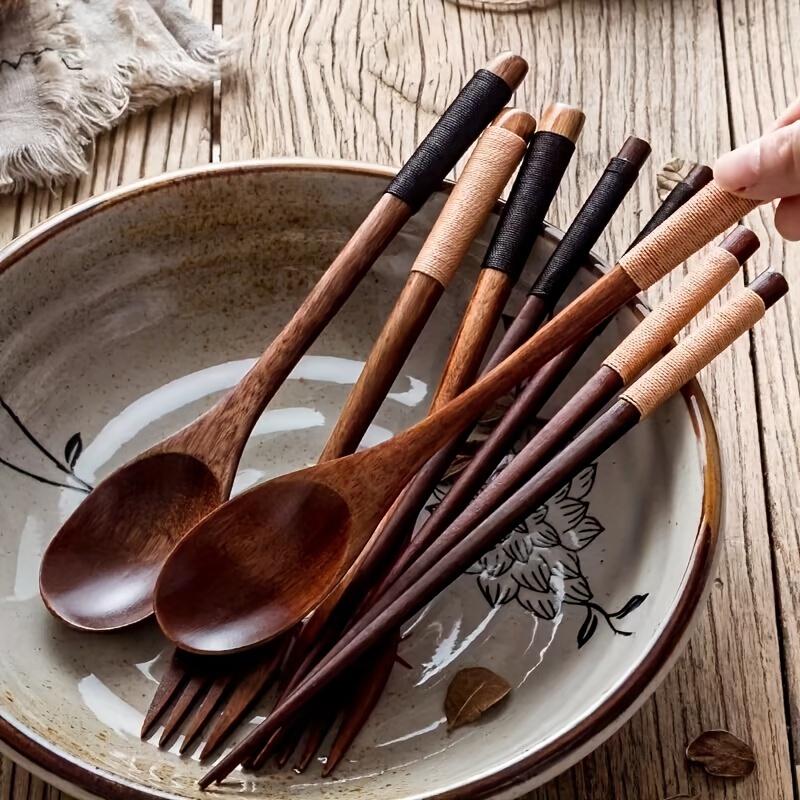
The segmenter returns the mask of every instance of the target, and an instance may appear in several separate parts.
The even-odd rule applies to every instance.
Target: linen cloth
[[[194,92],[218,80],[233,45],[218,38],[210,27],[193,15],[185,0],[0,0],[0,193],[19,192],[33,185],[56,185],[87,171],[93,139],[129,114],[154,106],[173,96]]]

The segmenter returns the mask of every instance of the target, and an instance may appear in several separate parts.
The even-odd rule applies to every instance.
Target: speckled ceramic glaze
[[[202,797],[195,780],[206,770],[196,759],[162,751],[137,736],[170,649],[153,623],[114,636],[77,633],[50,618],[37,593],[38,566],[45,545],[94,483],[145,448],[195,418],[236,382],[286,321],[384,189],[389,173],[353,165],[278,161],[205,169],[141,184],[69,210],[13,244],[0,256],[0,643],[0,742],[13,757],[76,795],[109,798]],[[570,765],[614,731],[650,693],[677,656],[706,591],[718,548],[719,464],[713,429],[697,386],[692,384],[573,481],[411,622],[400,652],[413,668],[395,668],[386,694],[334,777],[322,780],[318,761],[302,774],[270,768],[258,777],[237,772],[213,793],[261,798],[408,800],[412,798],[516,796]],[[259,423],[244,454],[234,491],[314,462],[444,200],[440,193],[406,226],[288,380]],[[365,444],[382,440],[423,417],[477,273],[494,216],[441,302],[366,437]],[[448,733],[442,709],[446,686],[459,667],[491,667],[514,685],[509,701],[479,722]],[[632,306],[618,315],[542,415],[547,417],[635,324],[639,311]],[[550,229],[538,245],[508,310],[512,314],[558,238]],[[598,265],[586,265],[567,299],[597,278]]]

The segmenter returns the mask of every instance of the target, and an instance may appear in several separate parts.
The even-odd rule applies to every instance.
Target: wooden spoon
[[[419,210],[479,134],[504,107],[528,70],[527,63],[517,55],[502,53],[472,77],[390,184],[387,190],[283,330],[238,385],[216,405],[189,426],[151,448],[101,482],[59,530],[44,555],[40,576],[40,592],[49,611],[75,628],[90,630],[114,630],[141,620],[153,613],[152,593],[159,570],[172,547],[192,526],[228,498],[245,443],[260,415],[305,352],[357,286],[382,251],[413,214]]]
[[[607,274],[544,327],[522,347],[457,398],[407,431],[363,452],[275,478],[236,497],[209,515],[179,542],[165,562],[155,592],[156,617],[165,634],[183,649],[200,653],[230,652],[251,648],[287,630],[323,601],[351,566],[393,501],[424,462],[481,414],[489,405],[592,329],[625,302],[648,287],[759,204],[724,192],[713,181],[649,237],[624,256]]]

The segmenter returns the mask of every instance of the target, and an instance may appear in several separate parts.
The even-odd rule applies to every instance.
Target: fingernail
[[[714,169],[715,180],[723,187],[731,191],[740,192],[745,191],[753,186],[758,179],[760,168],[760,156],[761,152],[758,143],[752,142],[721,156],[716,163]]]

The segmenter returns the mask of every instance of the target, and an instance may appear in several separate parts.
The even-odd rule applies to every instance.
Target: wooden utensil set
[[[200,758],[214,754],[273,683],[279,682],[272,713],[206,773],[200,786],[220,781],[238,766],[258,770],[273,756],[282,767],[302,743],[295,765],[304,770],[339,720],[323,773],[334,770],[376,706],[397,661],[402,625],[623,435],[652,413],[760,318],[788,289],[782,276],[766,271],[673,348],[672,339],[730,282],[759,245],[755,234],[740,226],[707,250],[679,287],[606,358],[588,381],[499,472],[523,432],[617,311],[759,205],[721,191],[707,167],[699,166],[677,185],[616,265],[562,310],[559,300],[633,185],[651,150],[646,142],[631,136],[612,159],[529,291],[525,302],[492,354],[487,353],[509,297],[527,262],[585,123],[581,110],[555,103],[545,110],[538,125],[526,111],[505,107],[528,70],[524,59],[503,53],[474,75],[404,166],[291,320],[237,387],[195,422],[147,451],[100,483],[56,534],[42,561],[40,592],[50,612],[79,630],[117,630],[155,614],[161,629],[177,646],[144,721],[142,735],[148,738],[163,719],[162,746],[182,731],[182,754],[206,735]],[[247,436],[274,394],[399,230],[442,184],[443,178],[478,140],[425,243],[315,466],[267,482],[228,499]],[[379,445],[356,450],[449,282],[515,171],[518,170],[425,420]],[[451,466],[482,417],[502,397],[512,402],[492,431],[456,472]],[[421,528],[414,530],[429,495],[446,476],[451,490]]]

